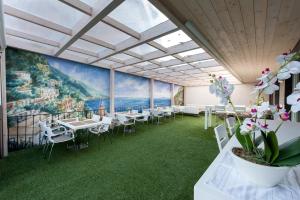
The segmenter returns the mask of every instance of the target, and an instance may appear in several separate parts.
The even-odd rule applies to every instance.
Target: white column
[[[114,69],[110,69],[110,113],[113,114],[114,114],[115,110],[114,100],[115,94],[114,96],[115,92],[115,71]]]
[[[7,117],[6,98],[6,69],[5,54],[5,50],[1,52],[0,53],[0,57],[1,61],[0,66],[1,86],[1,116],[2,120],[1,123],[2,129],[2,133],[0,132],[1,139],[0,140],[0,153],[1,153],[0,157],[4,157],[8,155],[8,136]]]
[[[154,79],[150,79],[150,108],[153,109],[154,107]]]
[[[174,85],[172,82],[171,87],[171,106],[175,105],[174,96]]]
[[[293,75],[292,78],[292,83],[293,90],[294,92],[294,88],[296,87],[296,85],[299,81],[298,75]],[[291,121],[296,122],[298,121],[298,117],[297,113],[292,113],[291,116]]]
[[[282,81],[278,83],[280,84],[279,87],[280,87],[279,92],[279,104],[283,106],[284,106],[285,102],[285,81]]]

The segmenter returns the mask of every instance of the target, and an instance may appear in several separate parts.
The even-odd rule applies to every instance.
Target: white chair
[[[109,129],[112,123],[112,119],[113,118],[104,116],[101,122],[102,122],[99,126],[91,128],[89,128],[89,132],[93,133],[94,134],[99,136],[103,135],[104,136],[104,140],[105,140],[105,136],[107,136],[112,144],[111,138],[109,136]]]
[[[141,118],[136,118],[135,121],[138,122],[143,122],[141,123],[148,122],[146,123],[150,122],[148,121],[150,116],[150,112],[148,111],[144,111],[146,110],[142,111],[142,113],[143,117]]]
[[[153,110],[153,114],[152,112],[153,116],[152,120],[154,120],[156,117],[157,121],[157,124],[161,123],[160,122],[160,118],[164,117],[163,116],[163,113],[162,115],[161,111],[158,110],[160,109],[157,109]]]
[[[131,132],[132,129],[134,129],[135,121],[134,119],[129,119],[124,115],[121,114],[117,115],[117,118],[120,123],[120,124],[124,126],[123,132],[125,135],[125,132]],[[129,127],[130,127],[130,129],[126,129]]]
[[[45,142],[43,141],[47,142],[47,137],[46,128],[49,127],[53,126],[52,129],[53,135],[56,136],[63,134],[64,130],[64,127],[60,126],[57,126],[57,125],[53,123],[49,123],[46,121],[39,121],[38,124],[40,128],[39,143],[41,145]]]
[[[229,130],[230,136],[234,135],[235,131],[235,127],[236,121],[235,117],[230,117],[226,118],[226,120],[227,126]]]
[[[224,147],[227,143],[229,139],[226,129],[226,127],[222,124],[214,128],[215,135],[217,140],[217,142],[220,152],[222,151]]]
[[[140,113],[139,112],[138,110],[132,110],[131,113],[136,114]]]
[[[171,109],[167,109],[163,114],[165,118],[171,118],[172,116],[172,110]]]
[[[101,118],[100,115],[93,114],[92,116],[92,120],[96,122],[99,122]]]
[[[47,140],[47,144],[46,151],[48,147],[48,142],[51,146],[48,158],[49,161],[50,159],[54,145],[58,143],[62,143],[65,142],[70,141],[72,140],[75,144],[75,139],[73,131],[65,129],[64,130],[63,134],[59,135],[56,135],[50,127],[46,127]]]

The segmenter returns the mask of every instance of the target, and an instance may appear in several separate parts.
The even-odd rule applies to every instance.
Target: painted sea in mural
[[[155,80],[157,81],[154,81],[154,107],[160,107],[171,106],[171,85],[172,84],[160,81],[159,81]]]
[[[150,106],[150,80],[146,78],[132,75],[120,72],[116,72],[115,75],[115,111],[119,112],[121,111],[125,111],[131,109],[135,109],[139,110],[149,108]]]

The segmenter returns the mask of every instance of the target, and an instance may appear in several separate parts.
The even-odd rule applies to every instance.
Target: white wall
[[[219,103],[219,98],[218,98],[214,95],[212,95],[209,91],[209,86],[197,86],[195,87],[185,87],[184,92],[184,97],[185,105],[189,104],[204,105],[218,105]],[[254,88],[255,87],[251,84],[238,84],[240,85],[235,85],[235,87],[234,91],[232,95],[232,100],[235,105],[244,105],[248,106],[249,105],[255,101],[255,94],[252,93]]]

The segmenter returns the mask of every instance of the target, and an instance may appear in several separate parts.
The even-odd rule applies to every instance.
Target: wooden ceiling
[[[167,15],[171,15],[183,25],[190,20],[209,42],[220,54],[228,64],[233,71],[239,76],[242,82],[247,83],[254,83],[263,68],[268,67],[275,71],[279,67],[275,61],[276,56],[293,48],[296,44],[300,37],[300,0],[152,0],[153,3]],[[168,10],[167,14],[164,10]]]

